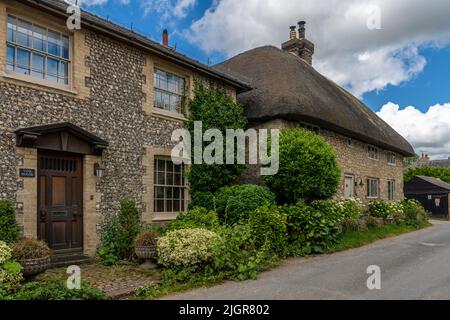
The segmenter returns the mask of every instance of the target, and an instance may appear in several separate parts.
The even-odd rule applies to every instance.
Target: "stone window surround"
[[[380,180],[379,178],[369,177],[367,179],[367,198],[370,199],[379,199],[380,197]],[[372,196],[370,195],[371,191],[370,182],[372,181],[376,181],[377,183],[377,191],[376,189],[377,194],[376,196]]]
[[[388,179],[387,181],[388,185],[388,199],[389,201],[393,201],[395,200],[396,188],[396,180],[392,179]],[[392,186],[392,190],[391,188]]]
[[[143,176],[143,184],[145,191],[143,195],[143,202],[145,205],[145,210],[142,217],[143,222],[149,224],[170,221],[174,220],[178,217],[178,213],[156,213],[154,209],[154,161],[155,157],[171,157],[172,148],[163,148],[147,146],[143,161],[144,170],[145,174]],[[185,201],[185,211],[190,200],[189,188],[189,184],[186,178]]]
[[[15,17],[26,21],[61,33],[65,35],[69,36],[69,61],[70,61],[68,69],[68,85],[64,85],[59,83],[44,79],[37,78],[30,75],[25,75],[12,71],[6,69],[6,62],[1,66],[3,71],[2,76],[10,79],[19,81],[59,90],[62,91],[73,94],[78,93],[73,89],[73,66],[74,42],[74,37],[65,27],[52,21],[48,22],[43,19],[37,19],[34,17],[23,12],[17,12],[15,9],[7,8],[6,15],[6,20],[8,15],[11,15]],[[6,50],[6,44],[4,49],[2,46],[2,50]],[[6,31],[7,26],[4,27]],[[64,31],[60,30],[64,29]]]
[[[368,158],[371,160],[375,161],[379,161],[379,149],[377,147],[370,145],[368,145],[367,148],[368,154]],[[373,152],[375,156],[373,156],[372,157],[371,152]]]
[[[395,153],[393,152],[388,152],[387,155],[387,159],[388,165],[395,166],[397,165],[397,157]]]
[[[70,61],[68,73],[69,81],[68,85],[59,84],[51,81],[17,73],[6,70],[6,41],[0,43],[0,80],[11,83],[53,93],[55,92],[66,95],[83,99],[90,96],[90,89],[85,86],[85,78],[90,76],[90,70],[86,65],[85,58],[91,53],[85,42],[86,29],[72,31],[68,30],[64,20],[55,17],[33,8],[29,7],[17,2],[0,2],[0,39],[6,39],[7,31],[7,17],[9,14],[25,20],[62,33],[69,36],[70,50]]]

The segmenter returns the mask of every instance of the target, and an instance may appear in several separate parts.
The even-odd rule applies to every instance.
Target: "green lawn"
[[[425,222],[416,227],[417,226],[401,225],[387,225],[380,228],[372,229],[361,231],[348,232],[341,235],[337,244],[333,247],[328,250],[327,253],[337,252],[360,247],[375,242],[375,241],[415,231],[432,226],[429,222]]]

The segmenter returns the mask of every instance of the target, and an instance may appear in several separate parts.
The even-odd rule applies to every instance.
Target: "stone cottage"
[[[375,199],[395,200],[403,199],[403,157],[414,156],[414,150],[408,142],[364,104],[347,91],[323,76],[312,67],[314,44],[305,38],[305,22],[299,22],[298,34],[294,25],[290,31],[290,40],[282,44],[282,49],[270,46],[261,47],[240,54],[216,66],[218,70],[248,81],[253,89],[238,95],[238,101],[243,104],[252,127],[259,128],[279,128],[302,127],[322,135],[336,150],[338,161],[343,173],[338,195],[345,198],[358,197],[366,203]],[[255,170],[248,170],[246,181],[257,182],[259,178]]]
[[[170,158],[172,130],[183,127],[186,117],[186,100],[193,95],[194,80],[225,89],[233,97],[249,88],[246,84],[178,53],[168,46],[167,35],[162,45],[87,12],[82,12],[81,30],[69,30],[66,26],[67,4],[59,0],[0,0],[0,198],[10,199],[16,204],[17,218],[25,236],[45,240],[56,253],[81,253],[93,255],[99,242],[99,229],[105,215],[117,213],[119,200],[126,197],[136,202],[145,223],[174,219],[178,212],[185,210],[189,198],[183,173],[184,168],[173,164]]]

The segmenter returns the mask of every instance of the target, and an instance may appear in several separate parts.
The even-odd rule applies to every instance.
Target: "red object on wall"
[[[435,198],[435,205],[436,207],[440,207],[441,199],[442,198]]]

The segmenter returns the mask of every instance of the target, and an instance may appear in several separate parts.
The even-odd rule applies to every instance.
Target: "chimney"
[[[295,26],[291,26],[290,29],[290,40],[298,38],[297,37],[296,28]]]
[[[290,40],[282,44],[282,49],[293,54],[294,54],[302,59],[310,65],[312,65],[312,57],[314,53],[314,44],[310,41],[306,39],[306,31],[305,26],[306,22],[301,20],[298,24],[299,27],[298,32],[298,39],[295,31],[295,27],[291,26],[290,29]]]
[[[165,46],[169,46],[169,41],[168,30],[166,29],[164,29],[162,37],[162,44]]]
[[[299,35],[299,39],[305,39],[306,37],[306,31],[305,26],[306,22],[304,21],[300,21],[299,23],[298,21],[299,29],[298,28]]]

